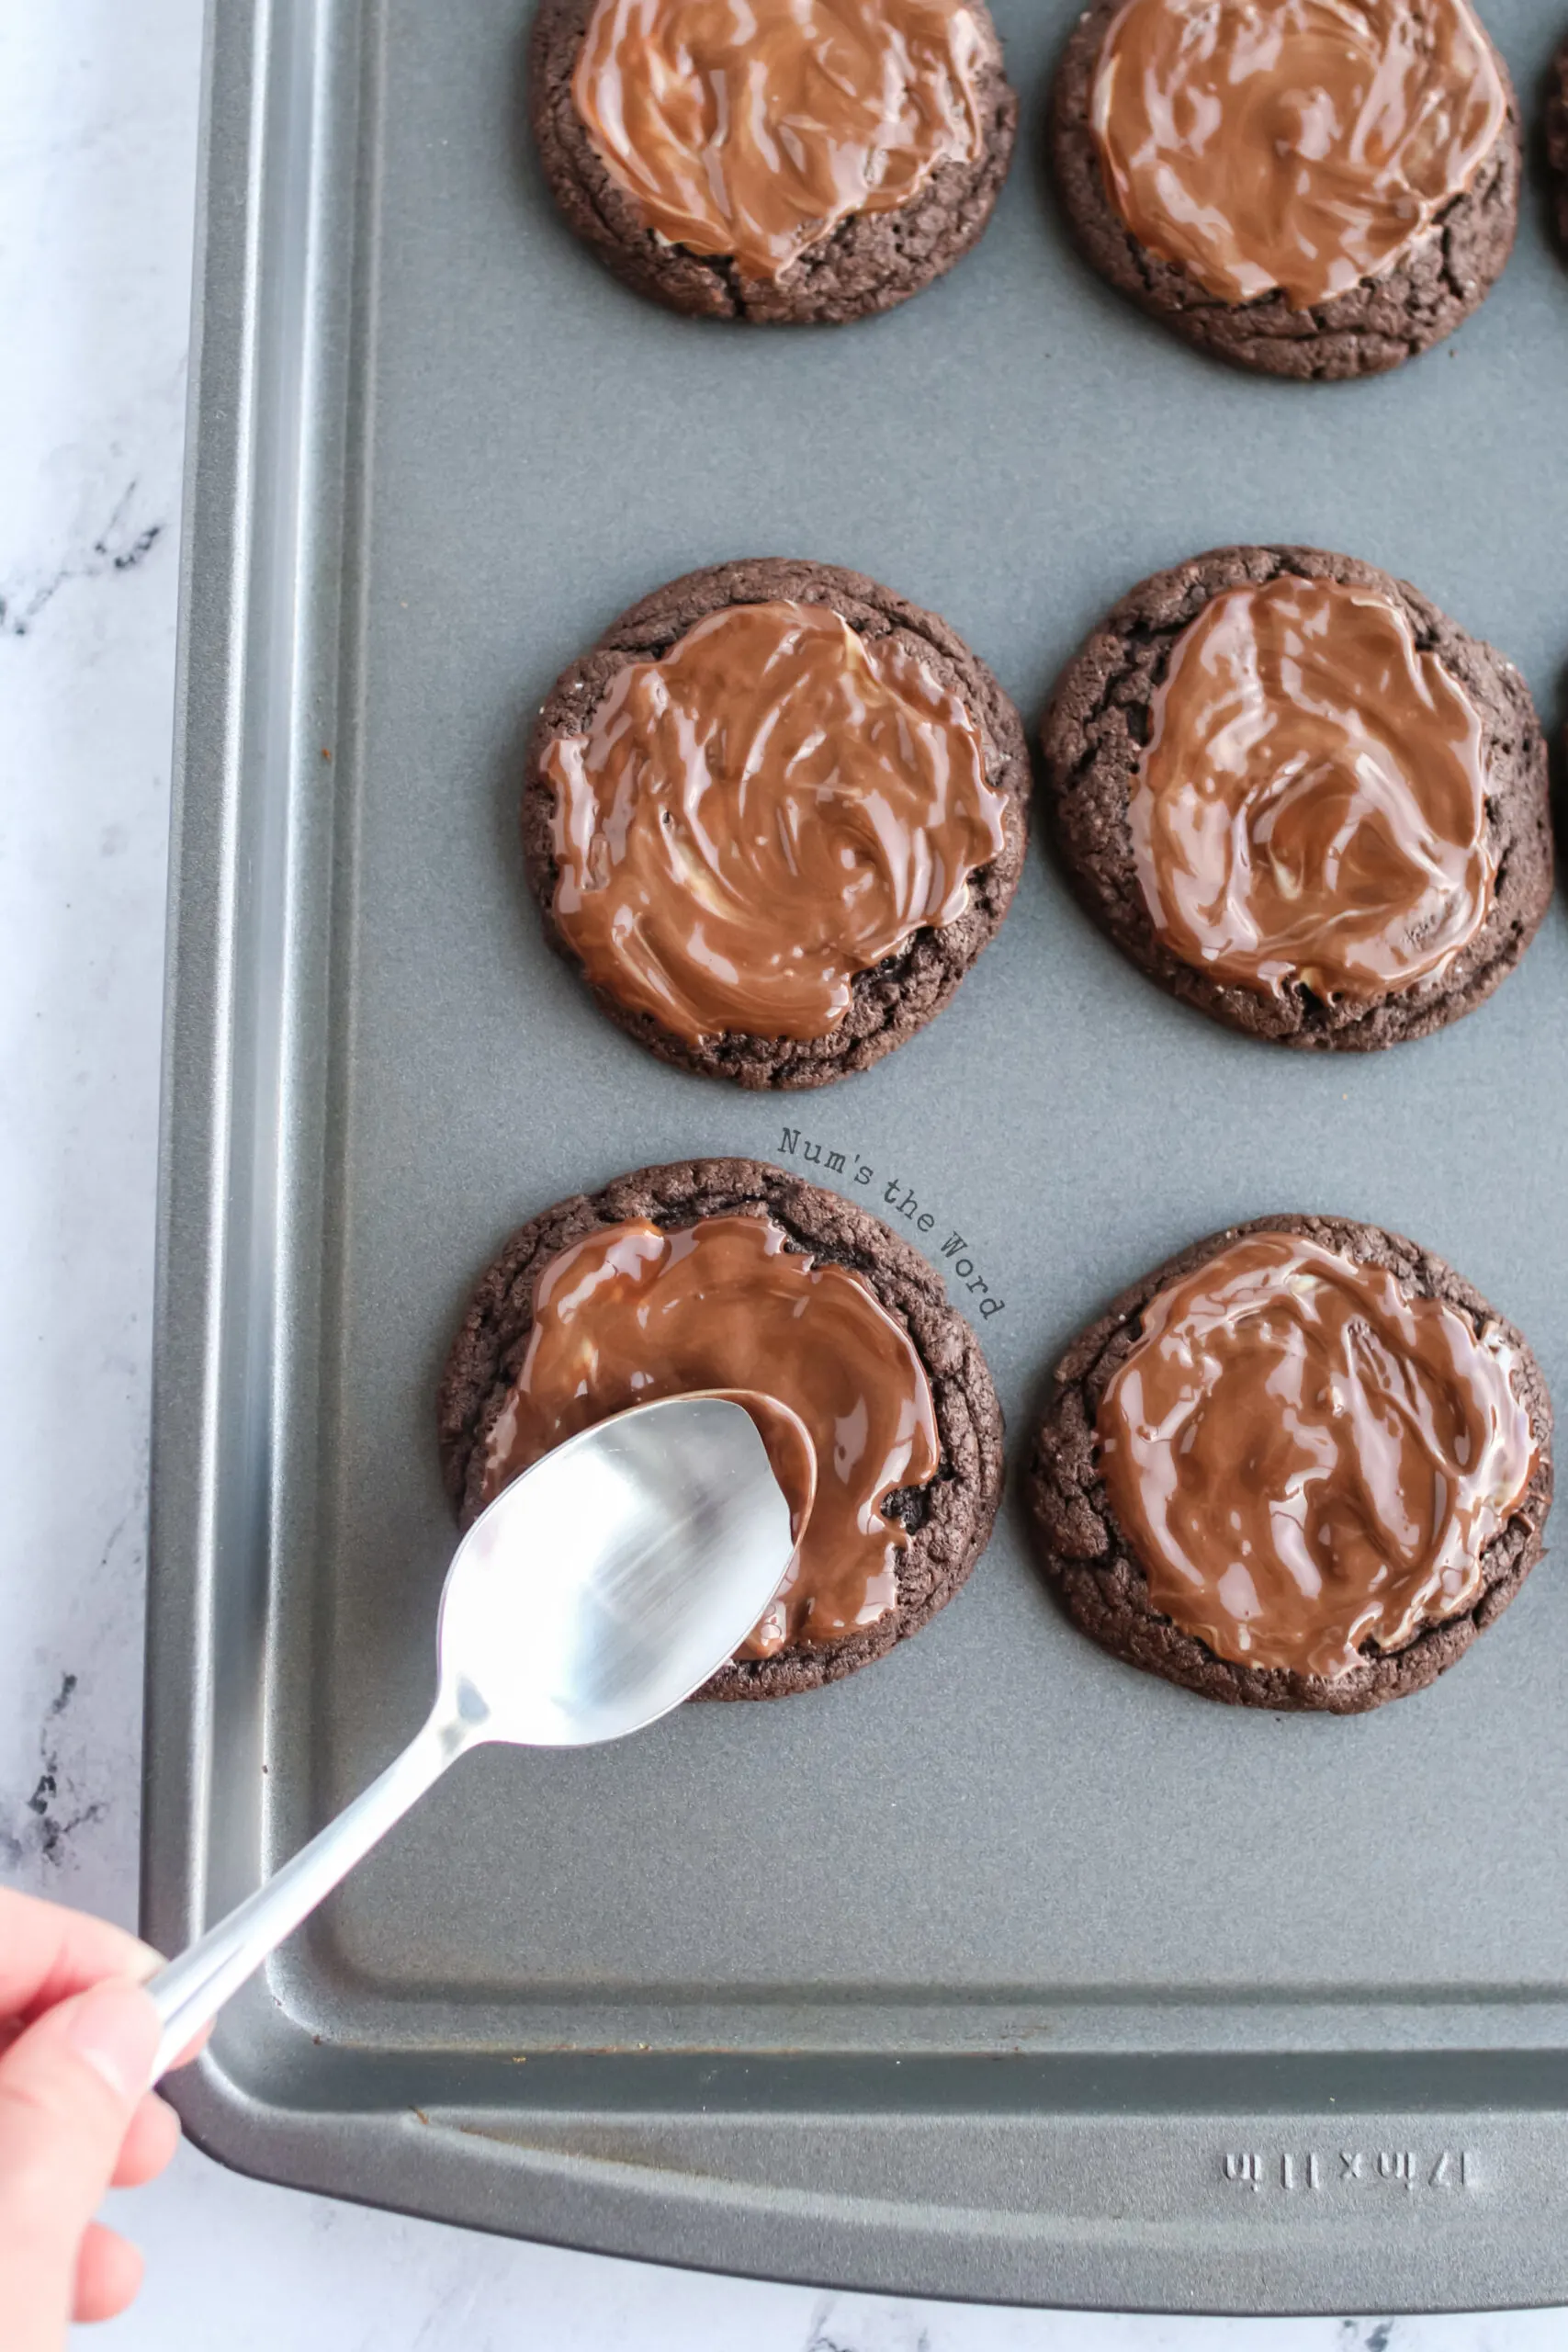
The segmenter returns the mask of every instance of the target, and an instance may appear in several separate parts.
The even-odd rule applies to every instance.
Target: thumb
[[[145,1989],[127,1980],[107,1980],[54,2007],[20,2035],[0,2059],[0,2304],[20,2320],[16,2352],[61,2345],[71,2312],[77,2253],[83,2234],[106,2190],[132,2114],[150,2080],[160,2035],[158,2014]]]

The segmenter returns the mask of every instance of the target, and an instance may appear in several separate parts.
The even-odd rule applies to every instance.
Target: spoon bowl
[[[439,1615],[437,1700],[423,1730],[367,1789],[250,1897],[150,1981],[164,2028],[152,2079],[171,2066],[231,1994],[464,1750],[484,1741],[566,1747],[618,1738],[646,1726],[700,1688],[748,1636],[785,1579],[795,1548],[790,1508],[756,1422],[734,1396],[710,1392],[662,1399],[616,1415],[563,1442],[506,1487],[468,1530],[447,1573]],[[797,1419],[783,1438],[771,1412],[774,1444],[810,1445]]]
[[[702,1393],[632,1408],[564,1442],[503,1490],[468,1531],[447,1574],[439,1618],[440,1692],[436,1710],[484,1724],[480,1736],[524,1745],[577,1746],[614,1739],[646,1726],[686,1698],[728,1658],[761,1616],[785,1572],[792,1549],[789,1511],[755,1421],[736,1400]]]

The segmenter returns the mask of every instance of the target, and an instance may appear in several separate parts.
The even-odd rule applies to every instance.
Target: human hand
[[[0,2300],[6,2352],[62,2352],[69,2321],[113,2318],[130,2304],[141,2284],[141,2258],[132,2245],[92,2218],[107,2187],[141,2186],[164,2170],[177,2144],[180,2128],[172,2109],[148,2089],[160,2035],[159,2017],[141,1983],[159,1964],[159,1956],[137,1939],[104,1922],[0,1887]]]

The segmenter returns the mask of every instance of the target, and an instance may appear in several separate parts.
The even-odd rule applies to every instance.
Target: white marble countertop
[[[169,751],[201,0],[0,0],[0,755],[6,779],[0,829],[0,1412],[7,1510],[0,1582],[0,1873],[28,1887],[131,1921],[135,1905],[152,1260]],[[134,2312],[99,2335],[116,2352],[491,2352],[557,2344],[692,2352],[746,2341],[756,2352],[1543,2352],[1568,2340],[1568,2313],[1255,2323],[1120,2318],[891,2302],[667,2271],[474,2235],[254,2185],[186,2150],[164,2182],[116,2215],[148,2249],[149,2282]]]

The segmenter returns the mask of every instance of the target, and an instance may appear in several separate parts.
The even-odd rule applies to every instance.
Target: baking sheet
[[[1200,1232],[1276,1208],[1331,1209],[1407,1230],[1451,1260],[1527,1331],[1559,1396],[1568,1396],[1564,910],[1493,1002],[1448,1035],[1377,1057],[1300,1058],[1231,1037],[1154,990],[1090,928],[1037,849],[1004,930],[936,1025],[866,1075],[817,1093],[762,1100],[662,1069],[607,1026],[544,945],[519,873],[514,800],[526,724],[557,669],[637,594],[689,566],[742,553],[806,554],[866,570],[949,617],[1034,721],[1058,665],[1124,585],[1207,545],[1268,537],[1343,548],[1405,575],[1521,663],[1551,722],[1566,651],[1568,274],[1548,251],[1538,189],[1503,284],[1453,342],[1388,379],[1337,388],[1266,384],[1204,364],[1111,294],[1070,255],[1041,170],[1045,83],[1071,7],[997,0],[1024,124],[1010,182],[978,252],[901,311],[847,330],[748,332],[675,320],[618,288],[556,220],[521,133],[523,0],[215,0],[186,582],[155,1467],[146,1845],[148,1930],[171,1946],[239,1894],[389,1759],[429,1702],[434,1599],[452,1542],[432,1440],[434,1384],[470,1283],[514,1223],[562,1194],[649,1160],[739,1151],[833,1182],[988,1285],[981,1334],[1019,1453],[1043,1374],[1067,1336],[1130,1278]],[[843,1686],[771,1706],[686,1710],[626,1747],[580,1755],[481,1753],[440,1785],[236,2007],[178,2098],[206,2145],[268,2176],[568,2243],[838,2283],[1048,2301],[1264,2311],[1568,2300],[1568,1747],[1560,1732],[1568,1589],[1550,1559],[1467,1663],[1431,1692],[1359,1721],[1237,1715],[1118,1667],[1069,1628],[1038,1585],[1012,1505],[968,1590],[913,1644]],[[1532,107],[1555,33],[1530,0],[1491,0],[1485,17]]]

